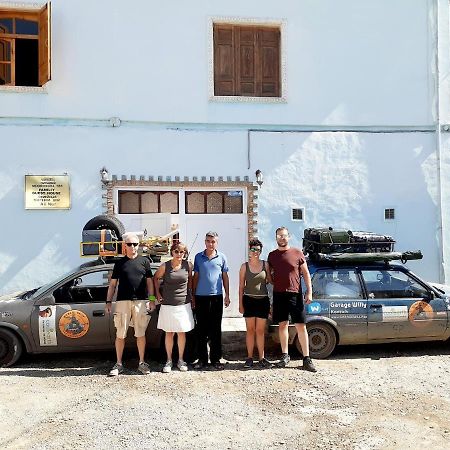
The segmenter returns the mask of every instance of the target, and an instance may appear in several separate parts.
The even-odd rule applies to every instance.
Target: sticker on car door
[[[84,312],[77,310],[68,311],[62,315],[59,321],[59,328],[62,334],[67,337],[73,339],[81,338],[88,332],[90,324],[89,320],[87,316]]]
[[[387,322],[408,321],[408,306],[390,306],[382,305],[382,322]]]
[[[425,326],[430,323],[429,321],[433,319],[433,308],[428,302],[421,300],[422,301],[417,301],[411,305],[409,312],[409,319],[412,324],[417,327],[421,327]]]
[[[56,325],[55,321],[56,317],[56,306],[39,306],[38,320],[39,322],[39,336],[40,346],[57,346]]]

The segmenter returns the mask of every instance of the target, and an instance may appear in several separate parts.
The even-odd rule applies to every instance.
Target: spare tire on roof
[[[114,216],[102,215],[98,215],[88,221],[83,228],[83,230],[101,230],[106,229],[114,231],[118,240],[122,240],[122,237],[125,232],[125,228],[121,221]]]

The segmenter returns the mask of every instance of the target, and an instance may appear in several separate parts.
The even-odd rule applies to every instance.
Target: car
[[[307,261],[312,278],[313,302],[305,306],[310,347],[310,353],[313,358],[322,359],[331,355],[337,345],[345,345],[395,342],[448,340],[450,336],[450,287],[424,281],[401,264],[389,262],[365,262],[360,258],[359,262],[348,261],[337,263]],[[289,328],[289,342],[301,350],[296,334],[295,328],[292,324]],[[274,340],[279,342],[277,325],[270,325],[269,330]]]
[[[52,282],[38,288],[0,297],[0,366],[11,366],[19,359],[22,353],[50,353],[80,351],[105,350],[114,348],[115,334],[113,315],[105,313],[105,302],[109,281],[116,258],[100,259],[83,264]],[[159,306],[152,315],[147,331],[147,347],[153,349],[162,349],[164,344],[164,331],[157,329],[157,325]],[[127,337],[126,345],[135,347],[132,328]],[[156,271],[159,264],[151,263],[152,271]]]

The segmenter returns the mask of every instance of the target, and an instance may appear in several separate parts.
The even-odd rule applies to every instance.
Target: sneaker
[[[194,368],[196,370],[202,370],[206,367],[207,363],[206,365],[203,361],[199,360],[195,363]]]
[[[145,362],[140,362],[138,366],[138,371],[144,375],[146,375],[150,374],[150,370],[149,365]]]
[[[247,358],[243,366],[244,369],[249,369],[253,367],[253,359],[251,358]]]
[[[258,368],[265,369],[270,368],[272,367],[272,363],[265,358],[262,358],[258,363]]]
[[[211,363],[211,369],[214,370],[219,371],[224,370],[225,366],[225,365],[220,362],[213,362],[215,363]]]
[[[309,371],[312,372],[317,372],[317,370],[312,361],[310,357],[305,357],[303,360],[303,370]]]
[[[277,367],[282,368],[286,367],[289,363],[290,361],[290,357],[288,353],[283,353],[279,361],[276,365]]]
[[[117,376],[122,373],[123,373],[124,369],[122,364],[120,364],[116,363],[110,371],[108,375],[108,376],[112,377]]]
[[[170,373],[172,369],[172,361],[167,361],[162,369],[162,372],[165,373]]]
[[[186,362],[182,360],[179,360],[177,364],[179,371],[184,372],[188,371],[188,366]]]

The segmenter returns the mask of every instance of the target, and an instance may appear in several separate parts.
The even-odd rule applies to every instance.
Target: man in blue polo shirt
[[[197,254],[194,261],[193,294],[194,293],[193,303],[195,307],[197,323],[198,351],[199,360],[193,368],[202,369],[208,364],[208,357],[207,344],[210,340],[210,355],[211,367],[219,371],[224,368],[220,361],[222,356],[221,327],[223,311],[223,306],[228,307],[230,303],[229,294],[229,287],[228,268],[226,256],[222,253],[217,251],[218,241],[218,233],[211,231],[205,235],[205,250]],[[225,297],[223,296],[222,285],[225,292]]]

